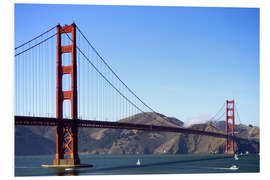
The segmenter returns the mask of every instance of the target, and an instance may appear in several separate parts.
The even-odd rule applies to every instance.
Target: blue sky
[[[63,25],[75,22],[125,83],[141,98],[155,110],[168,116],[173,116],[187,122],[193,119],[201,119],[214,115],[226,99],[234,99],[239,109],[239,113],[242,123],[259,125],[259,8],[213,8],[191,7],[164,7],[120,6],[66,5],[33,5],[15,4],[15,46],[19,45],[60,22]]]

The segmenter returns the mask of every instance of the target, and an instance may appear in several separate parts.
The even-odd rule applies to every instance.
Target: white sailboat
[[[238,160],[239,159],[237,154],[235,154],[234,157],[235,160]]]
[[[139,166],[141,165],[141,163],[139,159],[138,158],[136,165]]]

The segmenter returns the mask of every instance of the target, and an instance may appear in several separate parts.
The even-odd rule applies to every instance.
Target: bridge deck
[[[121,129],[138,130],[151,131],[168,132],[183,133],[190,134],[203,135],[226,139],[228,137],[237,141],[238,140],[243,141],[250,142],[250,140],[234,136],[232,136],[220,133],[205,131],[192,129],[188,128],[177,127],[159,126],[155,125],[137,124],[133,123],[113,122],[104,121],[86,120],[79,120],[62,119],[61,121],[56,118],[38,117],[19,116],[15,116],[15,125],[34,126],[56,126],[60,125],[65,126],[75,126],[83,128],[104,128]],[[257,141],[253,141],[254,144]]]

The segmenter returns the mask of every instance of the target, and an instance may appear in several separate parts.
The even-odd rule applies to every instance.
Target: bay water
[[[81,175],[125,175],[148,174],[182,174],[205,173],[257,173],[260,171],[259,162],[259,154],[254,154],[239,156],[239,160],[235,160],[233,155],[217,154],[179,154],[175,155],[169,154],[162,154],[158,155],[153,155],[80,155],[81,164],[90,164],[94,166],[90,168],[80,168],[76,169],[68,168],[42,168],[41,165],[46,164],[52,164],[55,155],[25,156],[15,156],[15,176],[47,176],[70,175],[80,176]],[[232,169],[232,165],[236,165],[239,169]],[[139,158],[140,166],[136,165]]]

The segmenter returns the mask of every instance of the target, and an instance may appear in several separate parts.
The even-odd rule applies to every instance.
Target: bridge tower
[[[57,44],[56,51],[57,49],[56,78],[56,117],[61,121],[63,118],[63,103],[65,100],[69,100],[71,105],[71,120],[74,122],[72,127],[65,127],[60,123],[56,128],[56,155],[54,161],[54,165],[79,165],[80,163],[78,152],[78,129],[75,122],[77,119],[77,108],[78,110],[77,101],[77,73],[76,50],[76,26],[74,22],[71,26],[66,25],[62,27],[59,24],[57,27]],[[67,91],[63,91],[62,86],[62,79],[64,74],[71,74],[71,90]],[[71,65],[67,66],[62,66],[62,53],[71,53]],[[61,39],[62,35],[66,36],[65,33],[70,33],[72,41],[71,45],[62,46]]]
[[[226,103],[226,135],[234,136],[234,127],[235,123],[234,108],[234,100],[230,101],[227,100]],[[234,150],[234,140],[228,137],[227,136],[226,143],[226,153],[232,153],[232,155],[235,151]]]

